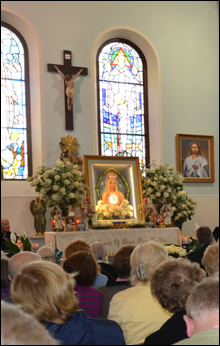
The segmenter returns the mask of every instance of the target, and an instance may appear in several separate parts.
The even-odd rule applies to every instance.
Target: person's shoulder
[[[129,299],[132,297],[136,297],[136,292],[135,287],[128,287],[127,289],[120,291],[115,294],[112,299],[114,299],[114,301],[120,300],[124,300]]]
[[[110,345],[125,345],[125,343],[123,333],[121,328],[118,323],[112,320],[101,318],[96,319],[90,318],[89,319],[95,335],[96,343],[98,345],[105,345],[103,344]]]
[[[219,328],[215,328],[217,329],[212,329],[203,331],[195,334],[191,337],[186,339],[184,339],[174,344],[175,345],[219,345]]]
[[[108,280],[107,276],[103,274],[97,274],[97,276],[93,285],[93,287],[101,286],[106,285],[106,284]]]

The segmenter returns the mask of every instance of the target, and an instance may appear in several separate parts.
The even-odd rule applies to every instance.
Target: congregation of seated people
[[[1,306],[2,344],[28,344],[89,345],[201,345],[219,345],[219,246],[208,227],[200,227],[197,231],[198,240],[202,246],[202,251],[196,250],[188,254],[187,258],[171,259],[168,255],[166,247],[155,241],[145,242],[136,246],[124,246],[115,253],[112,263],[109,263],[105,245],[100,241],[90,244],[81,240],[70,242],[64,250],[62,263],[56,263],[55,252],[51,247],[43,246],[36,253],[27,251],[21,252],[11,256],[6,256],[3,248],[1,259]],[[29,329],[22,337],[22,326],[27,325]],[[9,321],[10,313],[13,318]]]

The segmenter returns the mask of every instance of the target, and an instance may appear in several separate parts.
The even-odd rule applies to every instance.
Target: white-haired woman
[[[156,299],[152,297],[150,286],[151,275],[162,261],[168,260],[168,256],[166,248],[158,242],[150,241],[150,242],[137,245],[131,256],[131,283],[133,287],[127,289],[114,295],[110,303],[108,319],[116,321],[122,328],[126,345],[133,345],[142,344],[147,336],[161,327],[167,319],[171,317],[171,314],[164,310]]]

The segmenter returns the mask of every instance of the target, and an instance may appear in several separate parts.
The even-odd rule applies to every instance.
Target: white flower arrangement
[[[166,248],[169,256],[170,258],[174,257],[175,258],[181,257],[185,257],[187,256],[187,252],[184,248],[176,246],[175,244],[170,244],[172,245],[165,245]]]
[[[115,216],[119,218],[120,219],[124,219],[127,217],[131,218],[133,215],[133,211],[132,213],[133,208],[125,198],[120,205],[121,206],[113,206],[109,204],[105,203],[105,201],[101,200],[99,200],[96,206],[97,215],[98,215],[100,220],[111,219],[113,219],[113,216]]]
[[[126,223],[126,226],[129,228],[141,228],[146,227],[146,225],[145,221],[137,222],[139,221],[130,221]]]
[[[113,227],[113,223],[109,221],[107,222],[103,222],[93,223],[92,228],[95,229],[111,229]]]
[[[39,193],[41,199],[43,199],[48,207],[52,207],[59,206],[61,209],[70,206],[74,207],[80,205],[83,198],[86,194],[86,187],[84,179],[82,172],[78,171],[78,166],[73,164],[69,161],[67,161],[66,165],[60,160],[56,160],[55,165],[52,169],[50,167],[43,165],[39,167],[32,177],[28,177],[26,180],[30,182],[30,186],[35,187],[35,191]]]
[[[160,209],[166,204],[171,206],[173,210],[172,221],[174,223],[180,225],[188,219],[191,220],[191,216],[195,214],[196,202],[192,198],[188,196],[188,192],[184,190],[185,186],[183,184],[184,177],[181,173],[174,171],[174,167],[167,164],[158,166],[153,162],[150,168],[142,169],[142,186],[143,198],[151,201],[146,202],[149,204],[151,209],[152,209],[151,203],[157,208],[157,212],[160,213]],[[140,204],[139,209],[144,211],[143,206]],[[151,214],[155,213],[153,209]]]

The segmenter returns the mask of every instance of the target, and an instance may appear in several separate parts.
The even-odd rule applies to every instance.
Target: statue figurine
[[[46,210],[46,205],[44,201],[39,197],[36,198],[36,202],[33,200],[30,204],[30,209],[34,217],[34,226],[38,236],[40,235],[44,235],[44,233],[46,229],[46,220],[45,216]]]
[[[63,230],[63,226],[62,222],[61,211],[58,207],[54,207],[54,208],[51,213],[51,218],[52,216],[53,220],[55,220],[54,230]]]
[[[65,75],[62,73],[56,65],[54,65],[54,67],[57,71],[62,77],[65,81],[66,87],[67,105],[67,109],[70,111],[72,106],[74,94],[74,81],[83,71],[83,69],[80,69],[78,73],[74,76],[71,76],[67,74]]]

